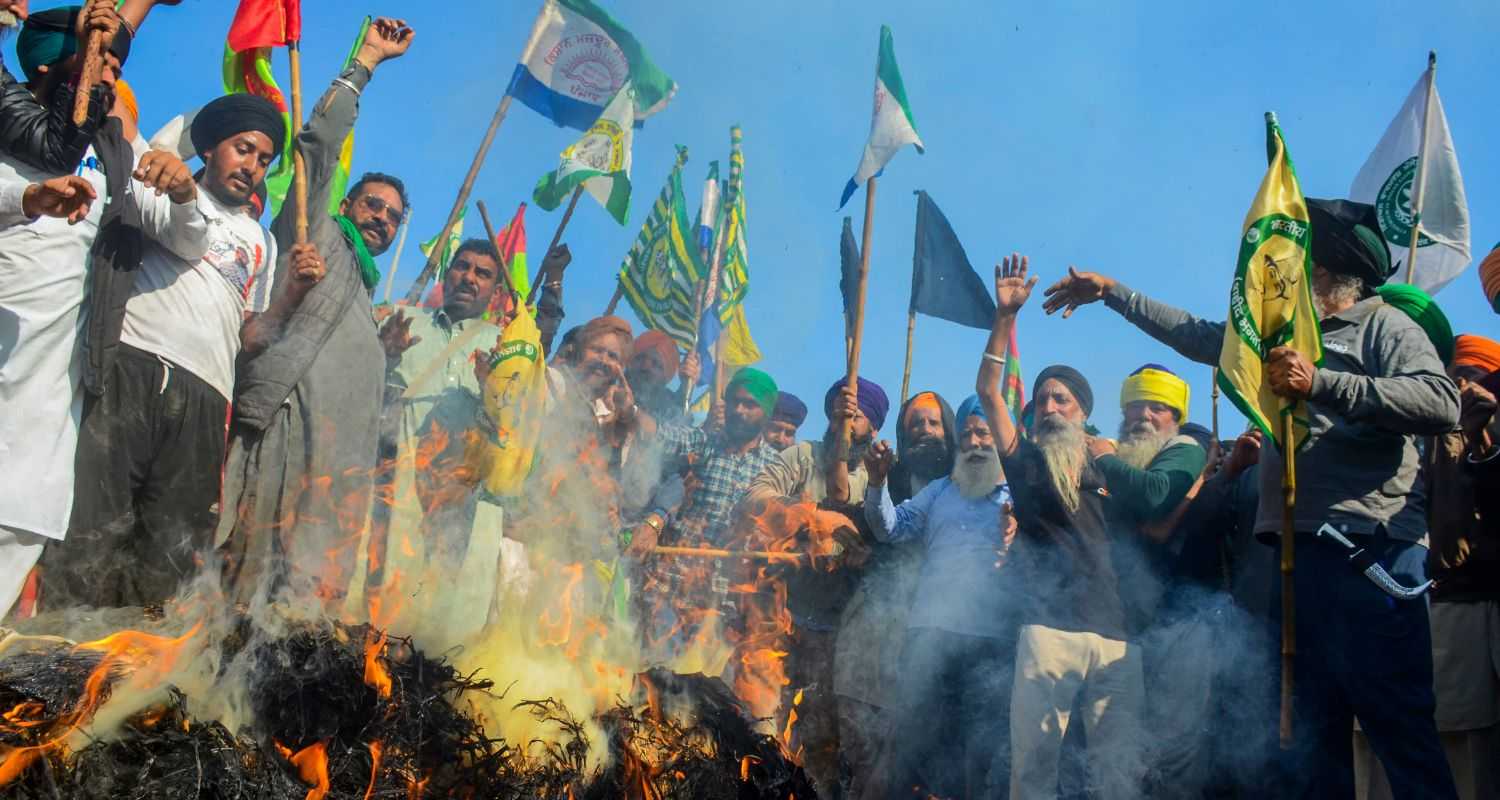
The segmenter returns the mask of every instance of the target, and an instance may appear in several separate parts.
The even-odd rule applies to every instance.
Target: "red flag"
[[[488,310],[488,317],[492,319],[504,319],[514,310],[515,296],[525,298],[529,292],[529,279],[525,223],[524,217],[527,206],[523,201],[519,206],[513,218],[496,237],[496,246],[501,259],[501,269],[505,273],[510,292],[497,292]]]
[[[301,28],[300,0],[241,0],[228,34],[228,45],[231,50],[239,52],[256,48],[285,46],[288,42],[300,40]]]

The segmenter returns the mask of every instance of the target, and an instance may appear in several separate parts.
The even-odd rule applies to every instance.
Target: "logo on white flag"
[[[1375,203],[1379,224],[1386,239],[1395,244],[1409,246],[1414,221],[1411,209],[1414,184],[1419,160],[1416,155],[1404,161],[1393,170],[1378,192]],[[1426,235],[1419,235],[1418,246],[1422,248],[1433,243]]]
[[[629,66],[626,56],[609,37],[594,32],[562,38],[546,55],[544,62],[555,69],[552,89],[596,105],[601,105],[618,90],[628,78]],[[566,80],[560,82],[555,79],[559,75]]]

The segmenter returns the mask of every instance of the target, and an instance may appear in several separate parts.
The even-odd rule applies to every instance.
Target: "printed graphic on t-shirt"
[[[240,297],[248,298],[249,290],[255,275],[258,271],[263,257],[262,246],[258,243],[250,244],[237,237],[228,237],[213,241],[203,259],[212,267],[232,286]]]

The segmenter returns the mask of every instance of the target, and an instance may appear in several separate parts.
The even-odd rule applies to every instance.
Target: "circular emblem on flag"
[[[601,118],[595,122],[589,130],[570,150],[568,158],[586,165],[591,169],[604,173],[612,173],[623,169],[625,157],[625,146],[622,129],[615,121]]]
[[[557,46],[557,71],[569,81],[570,85],[563,87],[568,94],[590,102],[598,103],[612,96],[624,83],[628,75],[629,66],[625,54],[608,38],[595,33],[564,38]]]
[[[654,306],[663,309],[667,306],[671,280],[671,264],[670,243],[667,237],[661,237],[653,244],[649,257],[645,278],[648,302]]]
[[[1255,245],[1261,238],[1260,230],[1255,227],[1251,227],[1247,233],[1245,239],[1248,244]]]
[[[1375,206],[1382,234],[1390,242],[1397,245],[1409,246],[1413,226],[1412,195],[1419,159],[1414,155],[1396,167],[1379,190],[1375,202]],[[1418,247],[1430,245],[1432,241],[1424,235],[1419,235]]]

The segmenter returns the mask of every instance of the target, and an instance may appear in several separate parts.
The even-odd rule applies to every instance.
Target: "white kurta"
[[[65,220],[44,217],[28,221],[14,209],[0,208],[0,526],[13,534],[0,540],[0,604],[22,583],[40,552],[33,537],[61,540],[66,532],[73,502],[74,458],[82,408],[80,334],[84,320],[89,256],[103,213],[108,188],[96,154],[90,148],[75,173],[91,182],[98,196],[85,219],[72,226]],[[207,223],[195,203],[177,204],[132,179],[125,199],[128,218],[140,224],[147,238],[158,241],[185,259],[201,260],[207,245]],[[10,186],[9,196],[14,197],[14,185],[38,182],[53,176],[0,155],[0,185]]]

